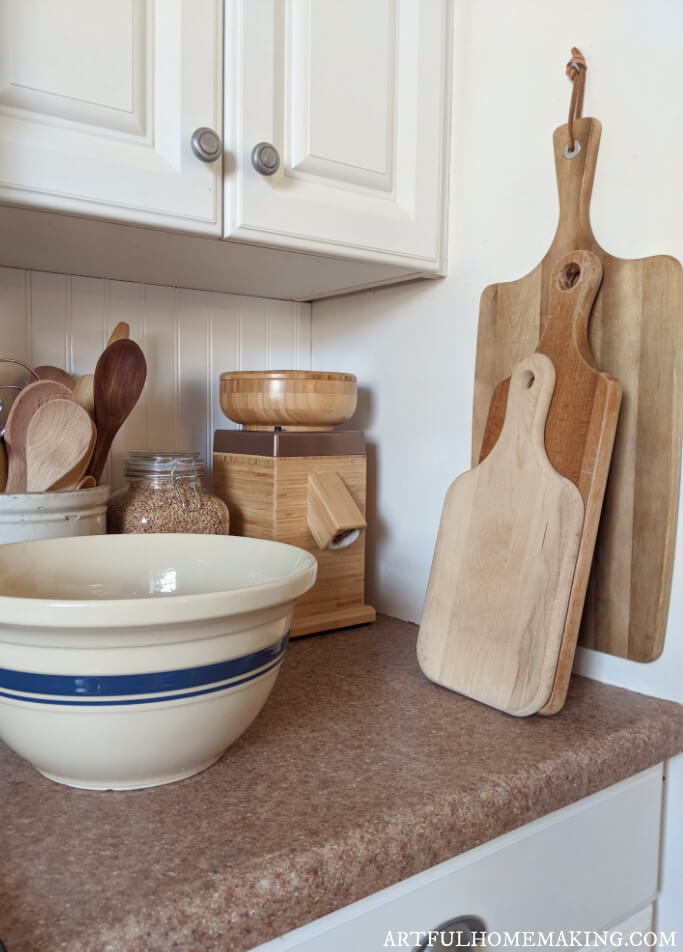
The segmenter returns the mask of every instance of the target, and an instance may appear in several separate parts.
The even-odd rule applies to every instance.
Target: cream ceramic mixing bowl
[[[182,779],[209,767],[253,722],[273,687],[284,654],[295,599],[313,586],[318,563],[306,550],[271,541],[230,536],[130,534],[71,538],[11,544],[0,547],[0,738],[47,777],[68,785],[92,789],[122,789],[146,787]]]

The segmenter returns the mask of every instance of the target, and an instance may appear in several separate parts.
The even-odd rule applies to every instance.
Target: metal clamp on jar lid
[[[201,506],[197,483],[204,473],[204,464],[198,453],[173,450],[130,450],[127,455],[124,465],[124,476],[130,478],[152,477],[168,478],[175,489],[181,508],[190,511],[198,511]]]

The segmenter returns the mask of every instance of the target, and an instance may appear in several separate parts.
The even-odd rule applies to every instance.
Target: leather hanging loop
[[[568,150],[573,153],[575,148],[575,140],[573,130],[574,120],[581,118],[583,103],[586,71],[587,67],[585,59],[582,54],[576,47],[572,47],[570,60],[566,66],[566,74],[572,82],[572,92],[570,101],[568,123]]]

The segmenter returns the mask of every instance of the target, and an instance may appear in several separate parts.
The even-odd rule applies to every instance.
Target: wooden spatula
[[[39,380],[24,387],[12,405],[5,427],[5,440],[8,457],[8,473],[6,493],[26,492],[26,434],[32,416],[41,405],[53,399],[62,399],[71,400],[73,396],[72,391],[60,383],[48,380],[43,381]]]
[[[109,345],[99,358],[94,375],[94,403],[97,438],[88,473],[99,482],[113,440],[119,429],[134,407],[142,391],[146,377],[146,361],[140,348],[133,340],[121,339]]]
[[[435,682],[519,717],[535,713],[546,704],[552,691],[585,511],[579,490],[553,469],[544,450],[544,430],[555,381],[553,363],[546,355],[534,354],[515,367],[510,383],[504,427],[488,458],[452,483],[445,500],[417,644],[418,661],[424,673]]]
[[[548,318],[552,270],[561,256],[577,248],[593,251],[601,261],[605,276],[592,313],[588,340],[597,365],[622,383],[624,397],[583,616],[580,644],[641,662],[655,659],[663,647],[671,585],[681,469],[681,392],[683,381],[683,319],[680,263],[667,255],[634,260],[619,259],[605,252],[597,243],[590,226],[589,209],[601,129],[599,121],[585,117],[574,122],[574,134],[579,146],[571,159],[564,156],[568,126],[557,128],[553,141],[561,213],[553,243],[540,264],[520,280],[492,285],[483,291],[480,308],[475,379],[473,431],[473,461],[478,461],[491,398],[496,385],[511,373],[513,365],[536,348]]]
[[[54,399],[40,406],[32,416],[27,429],[26,444],[26,487],[28,492],[46,492],[66,477],[77,473],[73,485],[78,483],[86,468],[94,445],[93,423],[86,411],[72,400]]]

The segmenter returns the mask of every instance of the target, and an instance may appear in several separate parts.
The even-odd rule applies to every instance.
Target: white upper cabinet
[[[0,0],[0,265],[303,301],[445,272],[452,0]],[[213,156],[192,146],[198,129],[209,129],[204,145],[216,145]],[[263,142],[260,170],[254,165],[252,151]]]
[[[450,29],[448,0],[226,0],[226,109],[225,237],[409,267],[422,273],[439,271],[443,265],[443,219],[446,210],[445,171],[449,76],[448,47]],[[280,167],[270,175],[256,169],[252,161],[253,148],[264,141],[275,148],[265,152],[266,164],[277,154]]]
[[[191,137],[198,126],[222,131],[222,0],[24,0],[0,0],[0,201],[95,217],[215,235],[222,233],[221,194],[221,161],[201,162],[191,151]]]

